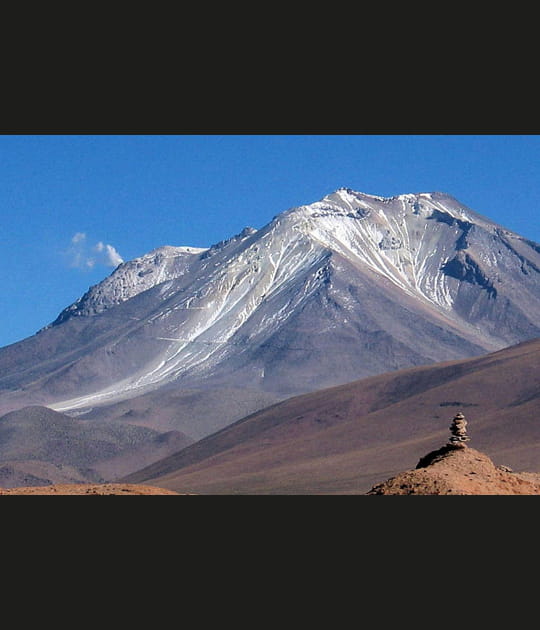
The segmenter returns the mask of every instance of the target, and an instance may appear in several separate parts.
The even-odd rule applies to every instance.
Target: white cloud
[[[88,243],[87,235],[83,232],[77,232],[71,239],[71,244],[69,248],[66,252],[69,260],[69,265],[73,268],[84,270],[91,270],[97,265],[109,267],[115,267],[124,262],[123,259],[114,246],[99,241],[93,246]]]
[[[102,264],[104,264],[107,266],[115,267],[124,262],[123,259],[117,251],[112,245],[106,244],[100,241],[97,244],[94,249],[101,255]]]
[[[78,232],[73,236],[71,240],[72,244],[75,244],[84,241],[86,238],[86,234],[81,232]]]

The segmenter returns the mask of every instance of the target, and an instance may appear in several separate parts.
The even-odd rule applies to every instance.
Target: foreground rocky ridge
[[[473,448],[447,445],[421,458],[414,470],[408,470],[374,486],[366,495],[540,495],[540,473],[514,472],[505,465],[496,465],[487,455]]]

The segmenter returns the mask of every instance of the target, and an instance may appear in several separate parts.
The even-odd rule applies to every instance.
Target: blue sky
[[[2,286],[0,293],[0,347],[28,337],[57,317],[58,313],[111,272],[118,261],[132,259],[162,245],[189,245],[203,248],[238,233],[246,226],[261,228],[277,214],[294,206],[315,201],[342,186],[375,195],[389,196],[403,193],[441,191],[454,195],[460,202],[530,239],[540,242],[540,135],[0,135],[0,194]]]

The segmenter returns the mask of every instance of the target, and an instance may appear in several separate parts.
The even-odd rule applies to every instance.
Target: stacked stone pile
[[[467,434],[466,428],[467,422],[463,414],[458,412],[454,418],[450,427],[452,435],[449,439],[449,445],[458,448],[465,448],[466,446],[465,442],[469,441],[471,439]]]

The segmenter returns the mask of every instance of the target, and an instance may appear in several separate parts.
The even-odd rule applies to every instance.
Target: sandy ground
[[[0,495],[123,495],[179,495],[179,493],[158,487],[135,484],[111,483],[103,484],[61,484],[33,487],[0,488]]]

